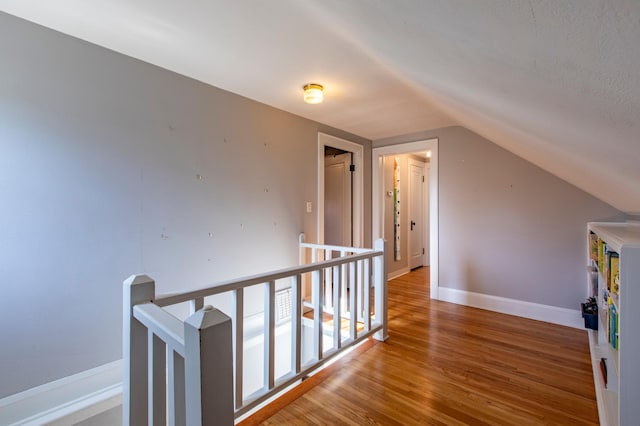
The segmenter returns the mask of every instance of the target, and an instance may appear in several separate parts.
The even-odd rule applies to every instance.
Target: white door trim
[[[363,156],[364,146],[340,138],[319,132],[318,135],[318,177],[317,208],[317,243],[324,244],[324,164],[325,146],[329,146],[353,153],[353,162],[355,169],[352,177],[353,187],[353,208],[352,212],[353,216],[353,247],[362,247],[363,241],[363,227],[364,197],[363,184]]]
[[[372,239],[384,238],[384,189],[383,176],[384,156],[431,151],[429,174],[429,220],[430,292],[431,299],[438,299],[438,191],[438,138],[375,148],[372,151],[372,190],[373,220]]]

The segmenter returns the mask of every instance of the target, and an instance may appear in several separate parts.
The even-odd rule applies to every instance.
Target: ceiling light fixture
[[[318,84],[310,83],[303,86],[304,94],[304,102],[311,104],[317,104],[323,101],[323,86]]]

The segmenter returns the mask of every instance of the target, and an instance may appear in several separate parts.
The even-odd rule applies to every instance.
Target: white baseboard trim
[[[584,329],[584,324],[579,310],[570,309],[506,298],[443,287],[439,287],[437,300],[444,301],[469,306],[502,313],[561,325],[575,328]]]
[[[2,412],[2,424],[12,426],[61,425],[72,425],[122,404],[122,361],[118,360],[113,362],[73,375],[0,399],[0,412]]]
[[[390,272],[387,275],[387,279],[390,280],[397,278],[410,272],[410,269],[407,267],[403,268],[402,268],[396,271]]]

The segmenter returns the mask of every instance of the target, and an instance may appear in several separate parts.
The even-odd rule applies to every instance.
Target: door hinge
[[[424,176],[422,176],[422,181],[424,184],[425,179],[424,181]]]
[[[424,256],[425,252],[425,250],[423,247],[422,249],[422,253]]]
[[[351,164],[349,168],[350,173],[351,172],[354,172],[355,170],[355,165],[353,164]]]

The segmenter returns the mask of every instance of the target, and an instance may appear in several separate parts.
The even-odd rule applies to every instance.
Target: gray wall
[[[121,282],[133,273],[146,273],[156,279],[159,292],[209,284],[220,280],[294,265],[298,260],[297,235],[305,230],[309,241],[316,241],[316,214],[305,214],[305,202],[317,200],[317,131],[322,131],[365,145],[365,191],[370,192],[370,142],[133,59],[0,13],[0,268],[2,295],[0,299],[0,397],[121,358]],[[371,205],[369,197],[365,206],[366,243],[370,245]]]
[[[624,219],[624,214],[607,204],[470,131],[461,127],[450,127],[431,131],[374,141],[372,146],[377,147],[438,137],[439,143],[439,286],[578,310],[578,304],[586,295],[586,224],[589,220]]]

